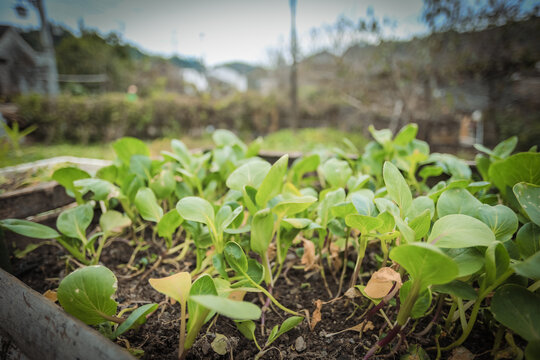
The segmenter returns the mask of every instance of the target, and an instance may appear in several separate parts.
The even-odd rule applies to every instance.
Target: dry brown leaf
[[[466,348],[462,346],[459,347],[454,349],[449,359],[450,360],[473,360],[475,356],[473,353]]]
[[[241,301],[243,300],[246,293],[246,291],[244,290],[233,290],[235,291],[231,291],[228,297],[229,299],[237,301]]]
[[[317,257],[316,259],[315,250],[315,244],[311,241],[304,239],[303,238],[304,252],[304,253],[301,259],[301,264],[306,265],[304,269],[304,271],[308,271],[313,269],[317,269],[318,267],[316,263]]]
[[[338,270],[341,269],[342,265],[342,260],[340,256],[339,257],[340,250],[339,246],[335,243],[331,243],[329,247],[330,253],[330,257],[332,260],[332,266],[334,270]]]
[[[47,290],[44,294],[43,292],[43,296],[50,300],[50,301],[55,302],[57,301],[57,292],[52,290]]]
[[[396,282],[396,287],[400,288],[402,284],[401,278],[398,272],[389,267],[384,267],[373,273],[364,290],[367,295],[372,298],[381,298],[385,296],[389,293],[392,288],[394,282]]]
[[[348,298],[351,299],[353,299],[361,296],[361,293],[357,288],[353,287],[347,290],[344,295]]]
[[[276,257],[276,246],[274,243],[270,243],[270,244],[268,247],[267,252],[268,256],[268,260],[271,261],[275,259]]]
[[[316,308],[314,312],[313,313],[310,325],[312,332],[316,324],[322,320],[321,311],[323,303],[319,298],[315,303],[316,304]]]

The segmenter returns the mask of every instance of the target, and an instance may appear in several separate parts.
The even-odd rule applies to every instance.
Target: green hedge
[[[49,98],[38,95],[21,96],[16,101],[19,109],[18,114],[26,124],[36,124],[38,128],[32,137],[45,142],[75,142],[84,143],[110,141],[123,136],[132,136],[146,139],[175,136],[179,134],[196,133],[208,126],[229,129],[239,132],[248,131],[254,134],[263,135],[287,126],[289,117],[287,102],[273,97],[265,97],[255,94],[239,94],[229,98],[217,100],[201,97],[191,97],[174,94],[162,94],[157,96],[129,101],[123,93],[109,93],[96,96],[84,96],[62,95],[56,98]],[[338,121],[340,105],[332,105],[306,106],[300,110],[300,123],[305,127],[327,126]]]

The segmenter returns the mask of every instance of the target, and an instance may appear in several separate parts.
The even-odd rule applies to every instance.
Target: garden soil
[[[360,359],[376,341],[388,331],[388,320],[396,319],[397,309],[395,302],[373,317],[362,332],[347,330],[362,322],[362,315],[368,309],[369,301],[361,296],[351,299],[344,297],[335,299],[330,296],[318,271],[305,271],[300,268],[300,258],[290,253],[284,273],[278,280],[272,294],[285,306],[309,317],[310,322],[305,320],[299,325],[279,338],[268,347],[261,359]],[[132,257],[134,248],[120,238],[112,242],[104,251],[101,262],[116,273],[118,281],[117,301],[120,305],[119,309],[130,308],[152,302],[160,303],[159,309],[149,317],[147,323],[137,330],[131,330],[116,340],[118,344],[140,354],[142,359],[177,359],[180,318],[180,305],[171,303],[149,285],[148,279],[167,276],[180,271],[189,271],[194,268],[195,260],[188,257],[182,262],[169,262],[170,258],[159,255],[161,251],[155,245],[134,255],[131,270],[125,267]],[[245,338],[237,329],[233,320],[220,316],[204,325],[186,359],[254,359],[259,352],[253,342]],[[60,281],[76,265],[69,261],[64,250],[54,246],[42,246],[22,259],[13,259],[14,274],[21,280],[40,293],[57,288]],[[400,359],[412,346],[419,345],[426,349],[434,347],[435,326],[426,335],[417,336],[428,324],[410,321],[403,331],[401,339],[397,339],[372,358]],[[493,334],[480,318],[465,345],[454,352],[450,351],[442,354],[443,359],[463,360],[492,358],[490,351],[493,345]],[[258,343],[263,346],[271,329],[289,316],[271,307],[264,314],[264,328],[257,322],[256,336]],[[376,269],[375,251],[366,253],[364,283],[368,280],[369,272]],[[447,345],[460,335],[458,323],[450,334],[441,333],[439,341],[442,346]],[[337,293],[339,273],[334,274],[326,268],[326,275],[329,288],[333,294]],[[261,306],[264,299],[256,293],[248,293],[244,299]],[[310,325],[318,303],[320,307],[320,321],[311,329]],[[222,346],[217,349],[225,355],[217,354],[212,345],[217,336]],[[436,350],[427,350],[431,360],[436,357]],[[433,311],[426,321],[433,317]],[[159,266],[153,266],[159,260]],[[505,358],[501,352],[499,358]],[[445,319],[438,319],[441,324]],[[346,277],[345,284],[350,280]]]

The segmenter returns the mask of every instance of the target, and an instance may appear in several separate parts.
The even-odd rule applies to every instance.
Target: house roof
[[[0,25],[0,53],[4,51],[6,55],[11,56],[16,53],[20,56],[22,56],[34,64],[40,64],[40,57],[38,52],[37,52],[25,41],[14,27],[5,25]]]

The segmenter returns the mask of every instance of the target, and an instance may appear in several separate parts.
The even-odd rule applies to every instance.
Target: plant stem
[[[265,283],[269,286],[273,287],[274,283],[273,284],[272,274],[272,270],[269,263],[268,256],[268,252],[266,251],[262,254],[260,254],[264,271],[264,277]]]
[[[457,302],[454,296],[451,296],[452,300],[452,304],[451,306],[445,322],[445,329],[447,332],[450,328],[455,311],[457,307]]]
[[[367,245],[367,241],[365,237],[361,235],[359,240],[359,244],[357,258],[354,272],[350,282],[349,288],[350,288],[354,287],[358,278],[360,271],[362,262],[365,254],[365,250]]]
[[[296,316],[300,316],[300,314],[285,307],[276,300],[265,288],[261,286],[251,279],[248,274],[244,273],[242,273],[252,284],[269,298],[277,307],[286,312]]]
[[[406,299],[400,309],[397,318],[397,325],[404,326],[407,321],[409,317],[413,307],[418,297],[420,290],[420,284],[421,286],[420,280],[414,279]]]
[[[492,285],[483,290],[482,287],[479,292],[478,298],[475,303],[472,310],[467,327],[460,337],[453,343],[441,349],[442,351],[446,351],[454,348],[462,344],[468,337],[475,323],[481,304],[485,297],[508,278],[515,271],[510,267],[506,272],[501,275]]]
[[[185,347],[186,329],[186,308],[187,304],[186,303],[182,304],[181,302],[181,320],[179,338],[179,349],[178,358],[181,360],[185,358],[187,352],[184,347]]]
[[[96,252],[92,261],[92,264],[95,265],[99,263],[99,259],[101,255],[102,250],[107,238],[106,239],[106,235],[104,235],[99,239],[99,243],[98,248]]]
[[[338,290],[336,294],[336,298],[340,296],[342,289],[345,276],[347,267],[348,251],[348,244],[350,236],[350,229],[347,226],[346,229],[347,236],[345,242],[344,256],[343,260],[343,264],[342,271],[340,277],[339,283]]]

